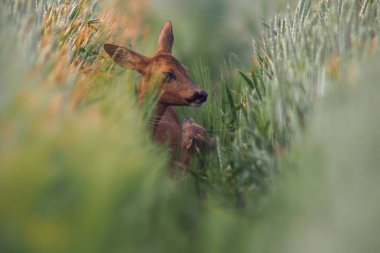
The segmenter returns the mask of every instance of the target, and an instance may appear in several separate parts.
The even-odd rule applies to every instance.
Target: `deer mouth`
[[[185,100],[189,103],[190,106],[198,107],[202,105],[203,103],[207,101],[208,94],[206,92],[202,91],[198,92],[197,92],[190,98]]]

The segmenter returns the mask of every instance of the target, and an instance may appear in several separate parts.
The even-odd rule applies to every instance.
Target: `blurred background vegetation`
[[[155,30],[159,30],[159,25],[163,20],[168,19],[172,20],[175,25],[175,31],[177,47],[176,46],[180,58],[191,64],[199,64],[200,62],[209,66],[215,75],[214,79],[219,77],[220,67],[224,61],[230,58],[240,67],[251,62],[254,53],[252,47],[252,42],[254,37],[259,36],[262,30],[262,24],[268,21],[271,16],[280,12],[285,12],[287,6],[294,6],[295,1],[289,0],[262,1],[258,0],[239,0],[235,1],[215,0],[202,1],[202,0],[187,1],[164,0],[152,0],[150,11],[153,15],[155,21],[161,20],[161,22],[155,22]],[[181,23],[181,27],[176,26]]]
[[[380,218],[379,183],[380,121],[378,36],[379,30],[378,1],[362,0],[237,1],[109,0],[46,0],[42,1],[0,0],[0,252],[306,252],[378,252],[380,248],[378,239]],[[167,176],[166,151],[152,145],[147,127],[149,109],[137,106],[135,93],[138,75],[115,66],[105,55],[101,48],[105,41],[129,46],[146,55],[153,55],[160,26],[167,19],[172,20],[176,39],[174,53],[190,70],[193,77],[210,95],[209,101],[200,108],[177,108],[181,118],[192,116],[216,138],[216,150],[204,157],[205,171],[200,169],[196,158],[192,163],[190,173],[179,182]]]

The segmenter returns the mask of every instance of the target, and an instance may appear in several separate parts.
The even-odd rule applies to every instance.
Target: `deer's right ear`
[[[135,52],[124,47],[119,46],[111,44],[104,44],[104,49],[106,52],[114,61],[116,63],[122,67],[132,69],[144,74],[149,62],[148,58]]]
[[[156,54],[164,53],[167,54],[172,54],[172,49],[174,41],[174,38],[172,25],[170,21],[167,21],[163,26],[161,30],[158,42],[158,48]]]

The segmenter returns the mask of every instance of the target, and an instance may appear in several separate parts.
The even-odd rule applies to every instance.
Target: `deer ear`
[[[149,62],[148,58],[137,53],[124,47],[119,46],[111,44],[104,44],[104,49],[106,52],[114,61],[116,63],[122,67],[132,69],[144,74]]]
[[[174,37],[173,32],[172,25],[170,21],[167,21],[163,26],[159,37],[158,44],[157,54],[163,53],[168,54],[172,54],[172,49],[174,41]]]
[[[186,145],[186,149],[189,150],[193,144],[194,137],[192,135],[187,142]]]

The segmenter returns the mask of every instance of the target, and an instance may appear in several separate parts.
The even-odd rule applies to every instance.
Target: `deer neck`
[[[158,126],[160,121],[161,121],[162,117],[165,113],[168,107],[168,106],[158,102],[156,106],[152,115],[151,119],[153,123],[152,125],[153,131],[154,134]]]
[[[152,115],[150,119],[150,126],[152,129],[153,136],[155,136],[155,134],[163,115],[164,115],[168,107],[166,104],[161,103],[158,101],[153,111]],[[138,89],[138,97],[140,105],[143,103],[146,92],[146,90],[143,82],[141,82]]]

